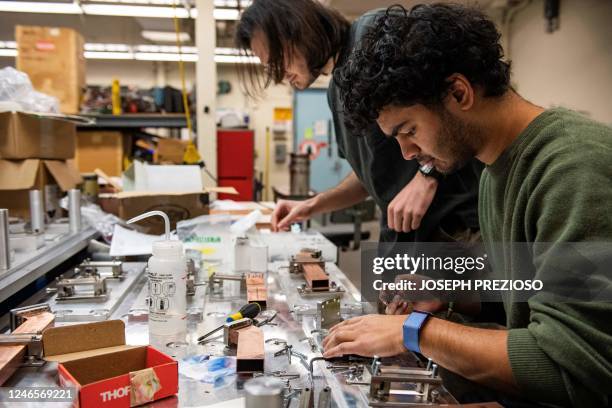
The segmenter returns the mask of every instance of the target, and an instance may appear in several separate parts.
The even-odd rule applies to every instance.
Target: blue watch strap
[[[415,352],[420,353],[419,340],[419,335],[421,328],[427,320],[431,315],[430,313],[418,311],[415,310],[408,316],[403,325],[403,343],[406,348],[411,351]]]

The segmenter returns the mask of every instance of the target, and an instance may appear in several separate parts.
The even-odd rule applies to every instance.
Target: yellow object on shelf
[[[122,115],[121,101],[120,88],[120,84],[118,79],[114,79],[112,85],[112,111],[113,115]]]
[[[190,141],[186,148],[184,156],[184,160],[185,164],[198,164],[201,160],[200,154],[199,153],[193,141]]]

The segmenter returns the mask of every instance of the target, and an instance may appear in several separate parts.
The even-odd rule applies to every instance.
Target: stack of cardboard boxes
[[[81,178],[72,160],[75,154],[76,127],[73,123],[63,120],[39,115],[14,112],[1,112],[0,117],[0,208],[8,208],[10,216],[30,219],[28,190],[36,189],[43,192],[45,199],[45,210],[49,212],[57,209],[57,199],[60,194],[81,184]]]
[[[15,112],[0,112],[0,208],[7,208],[11,216],[30,219],[28,190],[38,189],[43,193],[45,200],[45,210],[50,213],[58,209],[57,196],[81,183],[81,178],[71,159],[75,158],[76,126],[72,123],[50,115]],[[18,48],[17,69],[27,74],[36,90],[59,98],[61,112],[70,114],[79,112],[85,81],[85,64],[83,50],[84,46],[82,36],[73,29],[51,27],[17,26],[15,32]]]
[[[84,42],[82,36],[76,31],[68,28],[28,26],[16,26],[15,35],[18,48],[18,54],[15,67],[29,76],[34,88],[38,91],[58,98],[61,112],[68,114],[79,113],[85,82]]]

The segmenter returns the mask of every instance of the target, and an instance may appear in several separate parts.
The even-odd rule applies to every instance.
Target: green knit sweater
[[[563,285],[567,272],[574,273],[582,267],[537,248],[540,243],[587,243],[586,258],[591,260],[612,259],[612,128],[595,122],[569,110],[558,108],[543,112],[527,127],[495,163],[487,167],[481,179],[479,213],[482,234],[487,250],[502,244],[504,253],[492,260],[496,277],[506,279],[542,278],[546,274],[546,285],[557,278]],[[586,301],[562,302],[549,293],[539,293],[522,304],[515,294],[504,298],[509,333],[508,352],[513,375],[523,395],[532,400],[566,406],[596,407],[612,405],[612,306],[610,300],[594,302]],[[528,265],[509,246],[516,242],[526,242],[531,249]],[[612,285],[612,270],[608,269],[598,280],[605,285]]]

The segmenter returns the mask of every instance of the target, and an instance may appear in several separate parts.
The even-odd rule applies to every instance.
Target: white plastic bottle
[[[160,336],[176,339],[185,338],[187,328],[186,295],[187,267],[182,242],[170,240],[170,222],[168,216],[160,211],[151,211],[129,220],[128,224],[133,223],[152,216],[161,216],[165,223],[165,240],[154,242],[152,248],[152,256],[148,262],[149,294],[149,332],[150,338]]]

